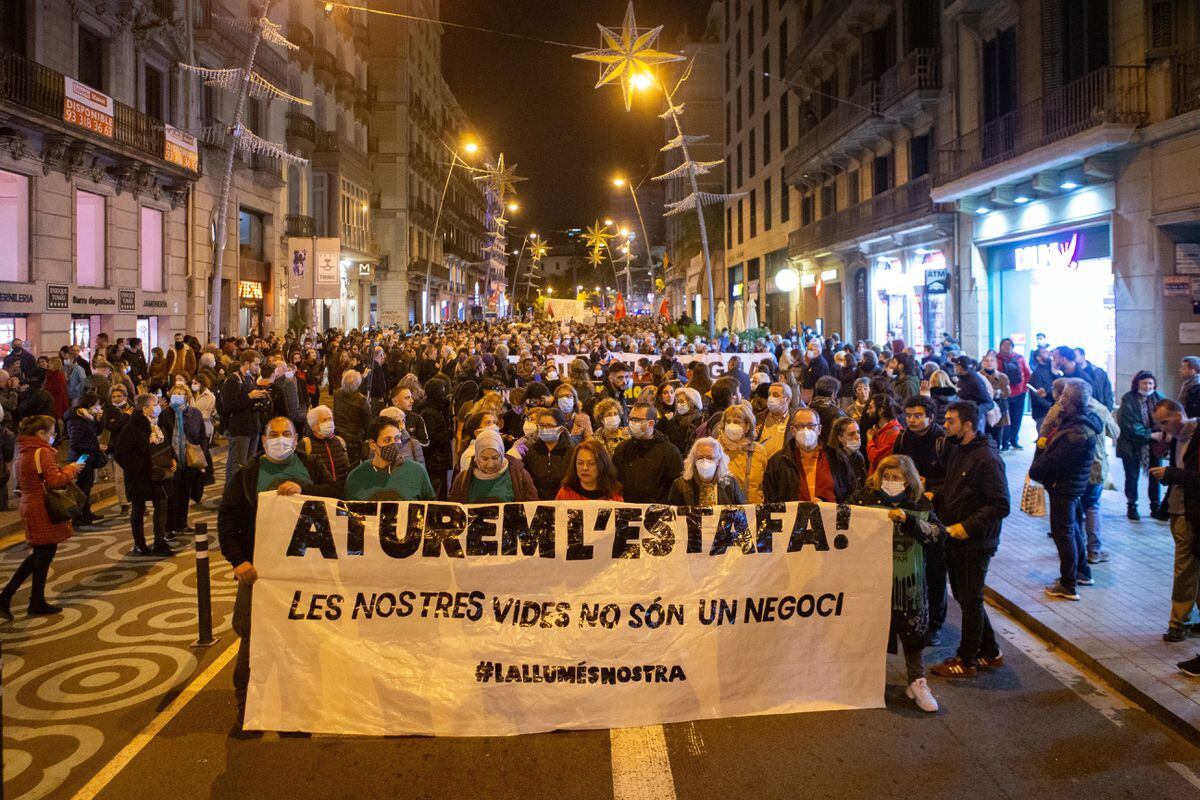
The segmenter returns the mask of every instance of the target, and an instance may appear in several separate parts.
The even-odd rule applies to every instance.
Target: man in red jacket
[[[1013,339],[1005,337],[1000,343],[998,357],[999,368],[1010,380],[1010,396],[1007,401],[1009,408],[1010,425],[1003,431],[1004,439],[1001,443],[1001,450],[1023,450],[1018,438],[1025,409],[1028,384],[1032,373],[1024,357],[1020,354],[1015,352]]]

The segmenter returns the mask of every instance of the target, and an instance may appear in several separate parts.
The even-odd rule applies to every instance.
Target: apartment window
[[[147,116],[160,120],[165,120],[165,82],[163,72],[148,64],[143,64],[143,109]]]
[[[731,116],[731,108],[729,103],[727,102],[725,106],[725,143],[726,145],[730,144],[732,135]]]
[[[754,9],[749,9],[747,16],[746,32],[747,38],[747,50],[748,54],[752,54],[754,49],[756,32],[755,23],[755,13]]]
[[[328,220],[328,179],[326,173],[313,173],[312,178],[312,186],[311,209],[310,213],[314,218],[316,231],[318,236],[327,236],[329,231]]]
[[[743,163],[743,148],[741,143],[737,144],[736,165],[736,187],[740,188],[744,182]]]
[[[263,214],[239,208],[239,245],[240,255],[245,258],[256,261],[264,261],[264,221]]]
[[[342,178],[341,185],[341,239],[348,247],[361,251],[366,251],[367,236],[368,194],[366,190]]]
[[[0,248],[0,281],[25,282],[29,280],[29,178],[24,175],[0,170],[0,240],[6,244]]]
[[[770,46],[768,42],[764,47],[762,58],[762,98],[765,102],[769,97],[770,91],[770,80],[767,76],[770,71]]]
[[[747,81],[748,114],[752,116],[755,112],[756,99],[755,86],[756,75],[752,67],[748,74]]]
[[[789,187],[783,175],[783,170],[781,170],[779,183],[780,185],[780,219],[781,223],[787,223],[790,219],[790,196]]]
[[[910,168],[909,181],[929,174],[930,160],[930,134],[913,137],[910,141]]]
[[[726,191],[732,191],[733,187],[732,176],[732,159],[727,157],[725,160],[725,185]]]
[[[828,78],[821,82],[820,89],[820,96],[818,97],[819,109],[819,119],[824,119],[826,116],[834,111],[838,95],[838,75],[836,69]]]
[[[742,64],[742,41],[740,35],[735,35],[735,50],[734,73],[735,76],[740,75]]]
[[[873,162],[873,185],[872,190],[873,194],[877,195],[892,188],[894,177],[892,154],[888,153],[887,155],[880,156],[876,156]]]
[[[764,232],[770,230],[772,226],[772,188],[771,179],[767,178],[764,182],[763,189],[763,228]]]
[[[764,165],[770,162],[771,158],[771,127],[770,110],[764,112],[762,132],[762,137],[763,141],[762,148],[762,156]]]
[[[10,50],[20,55],[26,55],[27,18],[26,0],[20,0],[9,4],[5,11],[6,15],[6,24],[0,27],[0,47]],[[0,338],[0,341],[11,341],[12,336],[8,338]]]
[[[743,225],[744,219],[744,198],[739,198],[737,208],[737,242],[740,246],[744,241],[744,229]]]
[[[82,191],[76,191],[76,283],[81,286],[97,287],[104,286],[105,271],[106,229],[105,197]]]
[[[743,121],[743,101],[742,88],[740,85],[737,89],[735,99],[736,123],[736,131],[741,132]]]
[[[801,198],[801,225],[804,226],[811,224],[814,220],[814,199],[811,192],[805,192]]]
[[[769,31],[769,0],[763,0],[761,10],[761,32],[765,37]]]
[[[733,245],[733,210],[732,206],[726,207],[726,249],[731,249]]]
[[[778,52],[778,60],[779,64],[778,68],[780,75],[786,75],[786,61],[788,53],[788,26],[786,18],[781,21],[778,37],[779,41]]]
[[[105,76],[105,41],[101,36],[80,25],[78,29],[77,48],[77,70],[78,80],[100,91],[105,91],[106,87]]]
[[[6,342],[10,342],[14,339],[27,340],[27,324],[26,317],[22,316],[4,316],[0,318],[0,341]]]
[[[821,186],[821,213],[822,217],[827,217],[832,215],[837,212],[836,182],[831,181]]]
[[[140,266],[140,286],[142,290],[152,292],[164,292],[163,257],[163,213],[159,210],[147,207],[141,207],[140,246],[139,256]]]
[[[848,173],[847,178],[847,206],[857,204],[860,200],[861,196],[860,191],[860,174],[857,169]]]
[[[757,141],[753,129],[751,129],[749,139],[749,158],[748,177],[753,178],[756,172],[757,166]]]
[[[202,125],[207,126],[214,124],[217,118],[218,90],[216,86],[205,85],[201,88],[200,97],[201,106],[200,111],[201,121]]]
[[[752,239],[757,235],[757,190],[751,190],[748,200],[749,206],[749,232]]]
[[[789,108],[791,92],[786,89],[780,97],[779,104],[779,138],[781,151],[786,151],[789,146]]]
[[[997,33],[996,37],[984,41],[982,48],[982,68],[983,122],[992,122],[1016,110],[1017,101],[1017,80],[1016,31],[1014,26]]]

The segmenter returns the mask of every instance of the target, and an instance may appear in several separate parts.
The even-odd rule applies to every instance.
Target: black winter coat
[[[946,463],[951,447],[947,442],[942,426],[932,422],[929,428],[922,434],[916,434],[906,429],[899,434],[892,449],[892,454],[909,456],[914,461],[919,474],[925,481],[926,491],[935,491],[944,482],[946,471]]]
[[[1067,497],[1079,497],[1087,490],[1098,437],[1103,430],[1103,425],[1093,412],[1087,411],[1080,414],[1060,417],[1054,434],[1043,449],[1036,454],[1029,470],[1030,478],[1044,485],[1051,494]]]
[[[667,500],[668,505],[683,506],[694,506],[699,505],[699,488],[694,480],[688,480],[681,476],[672,483]],[[732,476],[726,476],[719,479],[717,483],[717,505],[741,505],[747,502],[745,494],[740,485]]]
[[[185,409],[183,417],[185,438],[188,443],[201,446],[205,453],[207,462],[208,444],[203,417],[199,410],[190,406]],[[206,467],[188,467],[185,460],[180,462],[177,458],[179,472],[177,476],[185,483],[186,496],[195,502],[199,502],[203,496]],[[162,412],[159,418],[159,426],[163,431],[165,443],[173,447],[174,428],[176,421],[174,410],[169,408]]]
[[[152,501],[164,483],[152,481],[150,431],[152,423],[144,414],[135,411],[111,447],[115,460],[123,468],[127,497],[132,501]],[[164,436],[164,443],[169,444],[169,439]]]
[[[333,393],[332,408],[336,431],[344,438],[350,465],[355,465],[361,461],[363,456],[363,442],[367,426],[371,418],[369,403],[366,397],[358,392],[339,389]]]
[[[765,502],[773,503],[795,501],[799,499],[798,495],[801,471],[792,434],[789,430],[782,448],[769,458],[764,472],[762,487]],[[865,459],[860,451],[849,453],[826,445],[822,446],[833,480],[836,502],[843,502],[857,490],[865,479]]]
[[[1032,417],[1040,420],[1045,417],[1053,404],[1052,387],[1055,377],[1052,365],[1039,363],[1034,359],[1031,377],[1028,383]],[[1045,390],[1045,396],[1039,396],[1035,390],[1040,388]]]
[[[313,436],[306,436],[301,439],[298,449],[312,461],[312,468],[317,471],[312,476],[316,483],[336,485],[339,489],[337,496],[341,496],[350,468],[345,440],[340,436],[336,435],[323,439]]]
[[[72,408],[66,413],[65,418],[66,435],[70,442],[70,453],[74,456],[86,454],[90,456],[99,454],[101,449],[98,437],[101,425],[91,417],[87,409],[79,408]],[[103,466],[91,460],[91,467]]]
[[[622,496],[626,503],[666,503],[672,482],[683,472],[683,460],[679,450],[672,444],[662,432],[656,430],[649,439],[630,439],[617,446],[613,458],[622,486]]]
[[[261,432],[259,413],[260,407],[258,401],[250,398],[249,393],[259,388],[253,377],[245,376],[239,371],[235,371],[222,384],[219,397],[220,411],[225,423],[227,433],[231,436],[259,436]]]
[[[575,449],[567,433],[561,432],[556,445],[551,449],[540,439],[530,446],[524,457],[524,468],[532,478],[541,500],[554,500],[566,474]]]
[[[427,388],[427,398],[413,409],[423,419],[428,444],[424,446],[426,467],[431,476],[440,471],[444,473],[453,466],[452,448],[454,436],[454,428],[450,414],[449,400],[444,393],[434,390],[441,383],[437,382]]]
[[[976,371],[971,371],[957,377],[957,393],[960,400],[968,400],[973,402],[978,406],[981,418],[988,411],[996,405],[991,396],[991,390],[985,378]]]
[[[977,550],[992,550],[998,546],[1002,521],[1010,512],[1010,500],[1005,467],[994,442],[990,437],[977,434],[968,444],[960,444],[952,448],[947,459],[945,483],[935,492],[934,503],[939,518],[946,527],[962,524],[968,535],[966,540],[947,539],[947,548],[959,547]]]

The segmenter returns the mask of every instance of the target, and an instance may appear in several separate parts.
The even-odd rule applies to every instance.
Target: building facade
[[[4,25],[0,27],[0,341],[27,340],[34,352],[49,352],[68,342],[90,347],[100,333],[144,339],[146,351],[188,323],[190,281],[193,271],[187,229],[196,214],[194,190],[201,166],[196,141],[183,132],[189,128],[187,81],[174,66],[190,49],[190,34],[182,9],[171,3],[132,3],[121,18],[90,2],[16,0],[6,4]]]

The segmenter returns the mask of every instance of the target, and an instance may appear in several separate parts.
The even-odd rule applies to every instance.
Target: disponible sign
[[[164,159],[194,172],[199,172],[199,151],[196,138],[168,124],[165,126],[164,147]]]
[[[627,727],[716,717],[882,707],[892,588],[892,524],[881,509],[802,503],[694,508],[623,504],[518,503],[465,506],[449,503],[353,502],[261,494],[254,559],[259,576],[253,592],[250,682],[245,726],[249,729],[378,735],[399,734],[494,736],[554,730]]]
[[[111,138],[113,134],[114,118],[114,102],[112,98],[92,88],[69,77],[64,77],[64,101],[63,120],[97,134]]]

